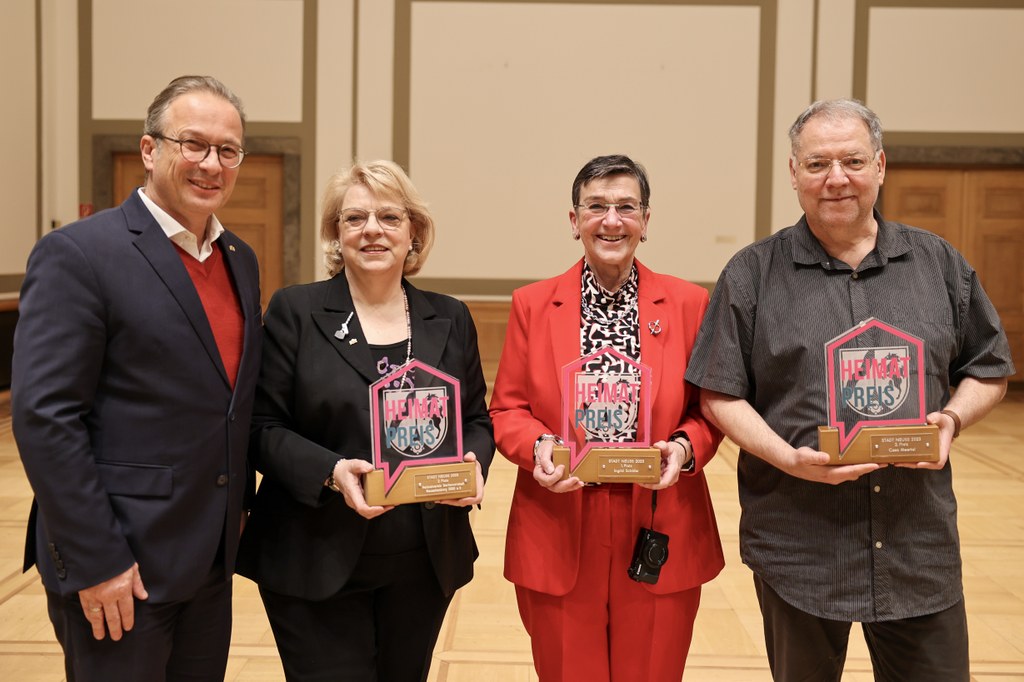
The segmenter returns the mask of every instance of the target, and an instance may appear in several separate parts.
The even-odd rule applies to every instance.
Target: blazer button
[[[63,569],[59,569],[56,573],[57,577],[62,580],[65,580],[67,576],[67,572]]]
[[[64,570],[65,566],[63,561],[58,559],[55,563],[56,568],[60,570]]]
[[[222,474],[217,477],[216,482],[216,486],[221,487],[226,486],[230,478],[226,474]]]
[[[430,501],[423,503],[424,508],[430,510],[428,509],[433,509],[436,505],[437,504],[433,501]]]

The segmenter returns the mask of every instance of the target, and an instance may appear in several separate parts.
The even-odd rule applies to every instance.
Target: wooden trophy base
[[[585,483],[657,483],[661,476],[661,452],[656,448],[631,448],[595,447],[590,450],[574,471],[570,472],[570,450],[563,446],[555,446],[553,450],[553,462],[556,467],[560,464],[565,465],[562,481],[574,475]]]
[[[939,442],[938,427],[934,425],[883,427],[863,427],[844,451],[840,453],[838,428],[818,426],[819,440],[818,449],[830,455],[830,464],[888,463],[907,462],[936,462],[939,458]]]
[[[476,462],[471,462],[406,467],[390,490],[385,494],[385,480],[384,471],[374,470],[364,476],[363,484],[366,501],[371,506],[387,506],[471,497],[476,496]]]

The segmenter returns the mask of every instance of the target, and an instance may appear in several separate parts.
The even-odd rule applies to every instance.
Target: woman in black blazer
[[[258,583],[288,680],[377,680],[393,682],[425,679],[443,617],[455,590],[470,581],[477,552],[469,522],[469,509],[482,500],[484,479],[494,451],[493,429],[488,417],[475,326],[465,305],[451,297],[418,290],[403,278],[420,270],[433,241],[433,220],[402,168],[388,161],[359,164],[330,180],[324,199],[320,230],[331,280],[281,289],[272,297],[265,319],[265,344],[253,418],[252,459],[263,476],[241,543],[237,571]],[[460,380],[465,460],[477,462],[477,496],[448,502],[372,507],[366,504],[359,477],[372,470],[369,385],[413,359],[434,367]]]

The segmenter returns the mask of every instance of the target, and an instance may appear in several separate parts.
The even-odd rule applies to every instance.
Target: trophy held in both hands
[[[651,400],[651,369],[629,358],[613,348],[607,347],[566,365],[563,369],[563,407],[561,435],[564,444],[553,448],[553,463],[565,465],[563,479],[574,475],[585,483],[658,483],[661,473],[661,451],[650,446]]]
[[[924,341],[874,318],[869,318],[825,344],[829,424],[819,427],[819,450],[831,456],[830,464],[917,462],[936,462],[939,457],[938,426],[926,424]]]
[[[367,503],[373,507],[472,497],[476,495],[476,462],[463,462],[460,385],[458,380],[416,359],[370,385],[371,433],[374,471],[365,475],[363,483]]]

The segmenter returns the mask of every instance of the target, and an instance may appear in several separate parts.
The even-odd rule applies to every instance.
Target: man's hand
[[[805,446],[791,450],[788,457],[772,463],[789,475],[810,481],[834,485],[848,481],[856,480],[862,476],[887,466],[886,464],[873,463],[840,465],[829,465],[830,458],[828,454]]]
[[[134,599],[146,600],[149,596],[142,582],[137,562],[129,569],[123,573],[97,585],[79,591],[80,602],[85,616],[92,626],[94,639],[103,640],[107,631],[113,641],[119,641],[124,633],[131,630],[134,625]]]
[[[940,470],[945,466],[948,460],[955,430],[955,424],[950,416],[937,411],[928,414],[926,418],[927,424],[939,426],[939,459],[935,462],[916,462],[896,463],[895,467]]]

